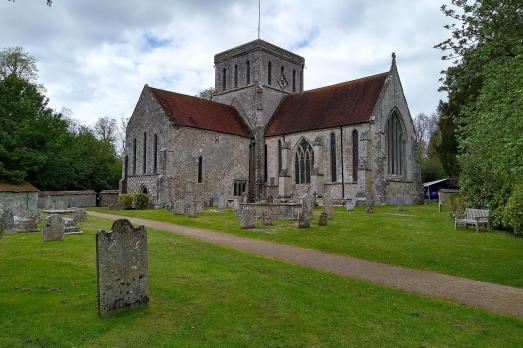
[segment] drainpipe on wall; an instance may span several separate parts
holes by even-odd
[[[343,144],[343,129],[341,125],[340,128],[340,135],[341,141],[340,139],[341,151],[341,168],[342,174],[341,172],[342,184],[342,199],[346,198],[345,197],[344,177],[344,163]]]

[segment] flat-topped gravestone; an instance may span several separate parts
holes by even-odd
[[[318,225],[321,226],[327,226],[328,222],[328,215],[324,213],[321,213],[318,219]]]
[[[347,199],[345,206],[347,211],[353,211],[355,207],[356,203],[356,200],[354,199],[349,199],[348,201]]]
[[[44,221],[43,236],[43,241],[59,241],[64,239],[64,235],[65,227],[64,219],[59,214],[53,214],[46,217]]]
[[[225,209],[226,207],[226,199],[224,194],[223,193],[219,193],[221,194],[218,197],[218,208],[221,209]]]
[[[255,212],[253,209],[249,208],[245,208],[241,210],[240,214],[241,228],[244,229],[250,229],[254,228],[255,218]]]
[[[101,318],[129,309],[145,305],[149,302],[148,271],[147,240],[147,234],[143,225],[135,229],[128,220],[122,219],[114,222],[111,231],[107,232],[101,230],[96,235],[97,286],[98,296],[98,313]]]
[[[323,212],[328,215],[329,220],[334,218],[333,204],[333,201],[331,195],[328,193],[326,193],[323,198]]]

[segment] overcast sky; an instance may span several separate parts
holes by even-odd
[[[98,117],[107,115],[117,119],[131,115],[144,84],[191,95],[214,84],[213,57],[216,53],[255,39],[257,35],[258,0],[193,0],[189,1],[161,0],[150,1],[138,0],[54,0],[51,8],[45,6],[45,0],[0,0],[0,47],[22,46],[38,60],[40,81],[45,87],[52,107],[60,111],[64,106],[72,110],[75,118],[90,126]],[[390,68],[391,52],[396,51],[399,72],[412,115],[434,112],[438,103],[445,95],[438,92],[440,72],[446,66],[440,59],[441,53],[432,47],[446,38],[449,33],[441,27],[448,22],[439,10],[442,0],[262,0],[262,39],[301,55],[306,58],[305,88],[309,89],[345,81],[386,71]]]

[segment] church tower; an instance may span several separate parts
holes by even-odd
[[[264,138],[264,129],[283,97],[289,94],[303,92],[303,71],[306,59],[298,55],[262,40],[259,39],[217,54],[214,58],[215,68],[215,85],[216,93],[212,100],[234,106],[250,127],[254,137],[251,149],[251,167],[250,180],[251,186],[249,190],[252,198],[260,199],[265,196],[264,189],[267,181],[266,164],[266,150]]]

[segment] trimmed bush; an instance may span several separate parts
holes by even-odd
[[[503,219],[504,224],[511,227],[514,231],[515,234],[523,235],[523,182],[514,187],[514,190],[507,203],[504,210]]]
[[[132,195],[126,194],[120,194],[118,199],[119,203],[123,209],[128,210],[134,209],[133,208],[133,199]]]
[[[147,208],[149,203],[149,196],[146,194],[135,194],[137,195],[133,195],[133,205],[134,209],[139,210],[143,210]]]

